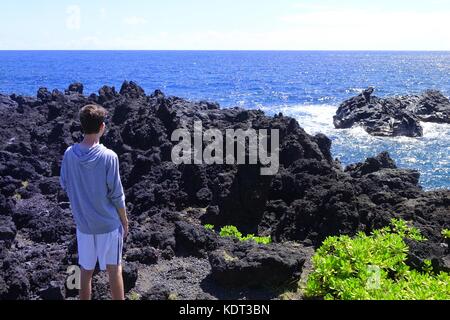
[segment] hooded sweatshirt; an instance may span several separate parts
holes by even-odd
[[[67,149],[64,156],[61,168],[60,181],[62,187],[68,195],[74,219],[79,231],[85,234],[103,234],[111,232],[119,228],[121,224],[117,209],[125,208],[125,198],[119,172],[119,162],[117,154],[101,144],[88,148],[79,144],[75,144]]]

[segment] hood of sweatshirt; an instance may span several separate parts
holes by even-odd
[[[87,168],[93,168],[102,157],[106,151],[106,147],[102,144],[98,144],[90,148],[83,147],[78,144],[75,144],[72,149],[73,156],[81,165]]]

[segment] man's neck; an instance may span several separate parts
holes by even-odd
[[[92,147],[100,143],[100,137],[97,135],[85,135],[83,140],[81,144],[88,147]]]

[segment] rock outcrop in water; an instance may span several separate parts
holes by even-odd
[[[450,269],[449,248],[442,242],[441,229],[450,227],[450,190],[424,192],[418,184],[419,174],[415,171],[398,169],[387,152],[345,169],[330,155],[331,141],[322,134],[312,136],[306,133],[294,119],[280,115],[269,117],[259,110],[221,109],[217,104],[208,102],[192,102],[174,97],[167,97],[159,90],[148,96],[137,84],[125,82],[119,92],[107,86],[101,88],[98,95],[83,96],[83,85],[73,84],[64,92],[40,89],[37,97],[0,96],[0,299],[60,299],[76,297],[77,292],[66,288],[67,266],[77,263],[75,233],[67,197],[59,187],[58,177],[63,153],[66,148],[82,138],[77,117],[79,109],[87,103],[100,103],[111,113],[107,133],[103,139],[104,144],[118,153],[130,217],[130,234],[125,247],[125,263],[124,274],[126,289],[141,294],[143,299],[164,299],[175,296],[180,299],[275,298],[282,288],[295,283],[314,250],[328,235],[353,234],[386,225],[392,217],[400,217],[414,222],[429,240],[426,244],[411,244],[410,264],[417,266],[426,258],[431,258],[437,271]],[[258,165],[176,165],[171,162],[171,134],[175,129],[183,127],[191,128],[194,120],[202,120],[204,128],[233,129],[259,128],[280,130],[280,172],[274,176],[261,176]],[[202,226],[211,222],[217,229],[225,225],[234,224],[244,233],[272,236],[274,243],[266,246],[222,237]],[[105,274],[97,274],[94,283],[94,298],[103,299],[108,297]]]
[[[334,124],[336,128],[341,129],[350,128],[356,125],[360,125],[370,134],[377,136],[398,136],[419,137],[423,135],[423,129],[420,122],[450,123],[450,100],[438,91],[431,90],[427,91],[420,96],[416,95],[388,98],[380,98],[372,96],[374,89],[370,87],[359,95],[348,100],[341,104],[334,119]]]

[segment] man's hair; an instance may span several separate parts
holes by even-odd
[[[95,134],[99,133],[101,125],[105,120],[108,114],[107,110],[102,107],[98,105],[90,104],[82,108],[79,115],[82,128],[84,134]]]

